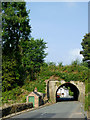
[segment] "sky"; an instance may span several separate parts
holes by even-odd
[[[26,2],[26,7],[28,11],[30,9],[29,19],[30,17],[30,24],[32,28],[32,31],[31,36],[35,38],[36,39],[45,39],[43,40],[47,43],[47,47],[49,47],[45,50],[48,54],[46,58],[45,59],[46,62],[54,62],[57,64],[61,62],[64,64],[62,65],[67,65],[71,64],[74,60],[78,59],[81,61],[83,57],[84,56],[80,55],[80,50],[82,50],[81,42],[82,42],[83,37],[87,32],[88,34],[88,2]]]

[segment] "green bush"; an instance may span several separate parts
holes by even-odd
[[[62,77],[62,73],[58,71],[54,72],[54,75],[60,77],[61,78]]]
[[[71,66],[67,66],[66,71],[67,69],[68,73],[71,73],[72,71],[72,67]]]
[[[84,107],[86,112],[88,109],[88,96],[85,96],[85,106]]]
[[[3,92],[2,93],[2,102],[7,103],[8,103],[8,100],[16,100],[17,96],[19,96],[22,92],[21,93],[21,89],[22,88],[19,87],[15,88],[9,91]]]
[[[25,103],[26,101],[26,96],[23,96],[22,99],[22,103]]]
[[[90,106],[90,93],[88,96],[88,106]]]
[[[63,63],[61,62],[59,63],[58,64],[59,68],[63,67]]]
[[[72,96],[74,95],[74,93],[70,91],[69,90],[69,95]]]
[[[90,92],[90,83],[88,83],[88,92]]]
[[[85,94],[89,93],[88,92],[88,80],[85,80]]]

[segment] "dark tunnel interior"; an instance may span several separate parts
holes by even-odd
[[[62,101],[70,101],[68,100],[73,101],[78,101],[79,94],[79,90],[78,89],[74,84],[70,83],[65,83],[60,86],[58,88],[56,92],[56,102],[59,101],[57,102]],[[70,87],[70,89],[73,93],[73,99],[66,99],[68,98],[64,99],[61,99],[61,98],[57,100],[57,91],[61,88],[63,87],[64,85],[66,89],[67,88]]]

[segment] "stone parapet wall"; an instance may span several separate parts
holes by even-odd
[[[22,103],[18,104],[15,104],[8,107],[2,109],[2,117],[6,116],[10,114],[22,111],[26,109],[33,108],[33,104],[31,103]]]

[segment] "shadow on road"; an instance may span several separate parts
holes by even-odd
[[[77,101],[73,98],[59,98],[55,100],[57,101],[56,102],[68,101]]]

